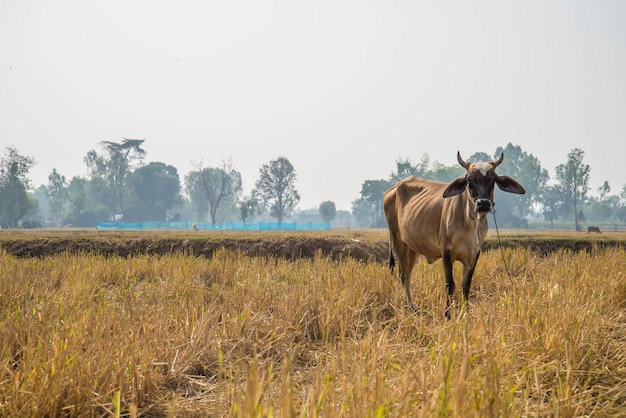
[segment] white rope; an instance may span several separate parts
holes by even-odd
[[[516,287],[515,286],[505,258],[504,252],[502,244],[499,233],[499,229],[497,223],[497,221],[495,215],[496,210],[493,210],[492,214],[493,214],[495,229],[496,227],[497,236],[500,249],[503,262],[506,271],[509,279],[513,285],[514,289]]]

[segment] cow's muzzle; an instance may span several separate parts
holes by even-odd
[[[492,207],[493,207],[492,203],[490,199],[476,199],[475,202],[475,212],[482,213],[487,213],[492,211]]]

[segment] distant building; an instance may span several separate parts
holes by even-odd
[[[318,210],[314,209],[310,209],[306,210],[303,210],[293,214],[290,216],[290,220],[301,223],[305,223],[310,222],[315,223],[319,223],[323,222],[321,215]]]

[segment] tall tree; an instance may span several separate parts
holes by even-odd
[[[497,170],[499,174],[513,177],[525,188],[526,192],[524,195],[512,195],[496,189],[495,198],[497,204],[496,208],[503,219],[509,221],[502,224],[514,227],[524,226],[526,223],[525,219],[531,212],[532,207],[536,203],[542,203],[542,195],[547,183],[549,176],[547,170],[542,167],[538,159],[532,154],[526,152],[519,146],[508,143],[504,149],[498,147],[495,152],[493,159],[497,159],[502,151],[504,154],[504,160]]]
[[[383,207],[382,205],[384,192],[392,186],[391,181],[380,179],[378,180],[367,180],[362,184],[361,195],[362,199],[370,204],[372,209],[372,227],[384,227],[386,224],[383,214]]]
[[[560,185],[545,186],[542,196],[543,199],[542,204],[542,214],[546,220],[550,221],[552,227],[554,227],[554,222],[559,216],[563,215],[564,206],[563,191]]]
[[[350,204],[352,209],[351,213],[357,223],[359,227],[366,228],[370,228],[374,226],[374,215],[375,209],[373,205],[362,197],[354,201]]]
[[[125,218],[130,221],[165,221],[169,210],[182,202],[180,179],[177,170],[173,166],[165,164],[161,162],[152,162],[147,165],[138,168],[128,175],[128,181],[129,188],[132,192],[133,199],[127,206]]]
[[[206,221],[209,213],[209,207],[202,184],[201,177],[197,170],[196,171],[192,171],[187,174],[184,179],[185,191],[193,210],[196,221]]]
[[[239,203],[240,217],[241,221],[245,223],[248,217],[260,214],[263,210],[261,203],[258,198],[256,189],[252,191],[250,196],[245,196]]]
[[[104,151],[101,155],[94,150],[90,150],[84,159],[85,162],[90,171],[92,179],[99,178],[102,182],[103,188],[99,191],[103,196],[103,200],[110,209],[111,215],[120,214],[124,214],[124,206],[128,191],[126,181],[128,175],[134,167],[141,163],[146,153],[142,147],[145,140],[141,139],[129,139],[123,138],[122,142],[102,141],[100,144]]]
[[[389,177],[390,184],[395,184],[399,181],[410,176],[414,176],[434,180],[448,182],[463,174],[463,169],[456,163],[450,166],[447,166],[436,161],[431,164],[430,156],[425,152],[421,157],[420,162],[414,165],[413,161],[409,158],[400,158],[396,160],[396,171],[391,173]],[[471,159],[469,161],[476,161]]]
[[[69,196],[67,188],[67,182],[65,176],[62,175],[54,168],[48,177],[47,194],[49,204],[50,212],[56,219],[57,224],[62,223],[65,215],[65,212],[69,203]]]
[[[325,201],[320,204],[319,208],[319,212],[324,222],[331,222],[335,219],[337,211],[336,210],[336,206],[334,202],[330,201]]]
[[[432,165],[432,167],[427,174],[426,172],[425,178],[443,182],[450,182],[463,174],[465,170],[457,163],[449,166],[435,161]]]
[[[470,155],[467,161],[471,161],[474,162],[478,161],[482,161],[486,162],[491,160],[492,159],[487,153],[483,152],[477,152],[471,155]],[[499,153],[498,156],[499,158]]]
[[[34,207],[37,203],[33,199],[29,198],[28,191],[30,184],[29,180],[27,176],[35,161],[32,157],[24,156],[20,155],[16,149],[11,147],[7,147],[5,154],[0,160],[0,226],[3,228],[13,228],[18,226],[18,223],[30,208]]]
[[[584,150],[576,148],[570,151],[567,158],[567,162],[556,167],[556,176],[559,183],[562,187],[566,198],[565,202],[567,206],[573,214],[575,223],[576,230],[581,230],[581,222],[584,218],[584,214],[582,208],[589,188],[590,166],[583,163],[584,155]]]
[[[276,218],[280,222],[291,214],[300,200],[299,194],[295,187],[295,181],[297,178],[294,168],[290,161],[284,157],[280,157],[263,165],[260,170],[260,176],[255,185],[266,206],[269,206],[271,216]]]
[[[417,176],[417,171],[413,164],[413,161],[409,158],[400,158],[396,160],[396,171],[391,173],[390,176],[391,181],[395,183],[407,177],[412,176]]]
[[[608,181],[604,181],[603,185],[598,188],[599,197],[593,201],[591,206],[595,213],[595,217],[600,220],[603,221],[609,220],[612,217],[614,210],[617,206],[619,199],[617,196],[611,196],[610,194],[611,188]]]
[[[617,197],[617,202],[616,207],[614,211],[616,218],[622,222],[626,222],[626,184],[623,185],[621,190]]]
[[[600,200],[606,200],[608,197],[611,190],[611,188],[608,181],[604,181],[603,185],[598,188],[598,192],[599,194]]]
[[[67,188],[69,203],[64,222],[77,227],[94,227],[98,221],[108,221],[112,220],[110,209],[97,200],[94,191],[102,188],[102,180],[97,179],[88,180],[79,176],[74,176],[70,181]]]
[[[221,206],[228,202],[234,205],[238,200],[242,190],[242,181],[241,174],[233,167],[231,159],[223,162],[222,167],[202,167],[202,162],[196,164],[196,170],[189,173],[185,178],[186,189],[191,199],[201,199],[206,202],[211,221],[214,224],[218,223],[218,212]],[[202,207],[202,204],[197,204],[197,207]]]

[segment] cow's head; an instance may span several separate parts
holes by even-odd
[[[474,203],[474,210],[480,217],[493,210],[493,202],[494,184],[497,184],[500,189],[506,192],[521,194],[525,193],[524,188],[516,181],[510,177],[497,175],[495,169],[503,162],[503,152],[496,161],[484,162],[467,162],[463,160],[459,152],[457,155],[458,163],[467,170],[466,175],[457,179],[450,183],[444,192],[442,197],[446,198],[458,195],[467,189],[470,196]]]

